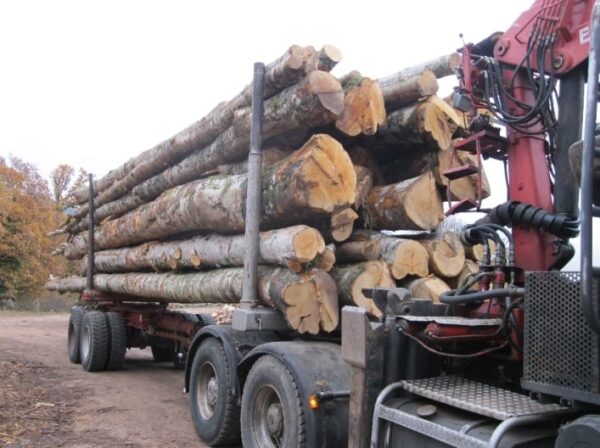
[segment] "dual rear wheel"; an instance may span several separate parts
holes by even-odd
[[[226,355],[222,342],[215,338],[209,338],[202,342],[195,354],[190,376],[191,412],[196,432],[203,441],[212,446],[226,446],[242,442],[244,447],[257,448],[306,447],[306,427],[300,394],[293,376],[286,366],[274,356],[266,355],[258,359],[250,370],[243,389],[241,405],[237,396],[231,393],[231,385],[237,374],[235,365],[231,365]]]

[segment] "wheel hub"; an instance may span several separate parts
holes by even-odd
[[[268,406],[267,413],[267,427],[270,435],[276,438],[280,437],[283,431],[283,414],[282,407],[280,403],[274,403]]]
[[[207,396],[208,405],[213,409],[216,407],[218,399],[218,385],[216,377],[212,376],[208,381],[206,390]]]

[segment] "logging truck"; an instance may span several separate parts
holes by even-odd
[[[599,268],[592,266],[592,218],[600,216],[600,137],[595,135],[600,43],[600,2],[538,0],[507,30],[446,56],[375,81],[353,72],[337,80],[328,73],[341,56],[335,48],[292,47],[271,65],[256,64],[253,83],[191,127],[113,171],[76,195],[76,214],[58,232],[73,235],[60,249],[67,258],[82,259],[82,276],[51,280],[49,289],[82,292],[82,303],[72,309],[68,330],[68,357],[89,371],[121,368],[128,347],[151,347],[156,361],[170,360],[185,370],[184,390],[190,394],[192,422],[200,439],[211,446],[278,447],[600,447]],[[491,190],[481,159],[497,159],[506,165],[508,201],[485,209],[481,203]],[[213,322],[212,316],[172,311],[167,304],[172,303],[237,303],[229,323]],[[444,214],[478,211],[483,216],[456,232],[434,233]],[[460,85],[447,100],[436,97],[437,78],[456,73]],[[560,271],[575,254],[569,240],[581,234],[581,272]],[[419,231],[399,236],[382,230]]]

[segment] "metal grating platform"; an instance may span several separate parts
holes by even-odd
[[[414,394],[442,403],[471,412],[499,420],[504,420],[517,416],[532,415],[567,410],[567,408],[554,404],[543,404],[533,400],[528,396],[463,378],[458,376],[442,376],[432,378],[413,380],[405,380],[400,382],[405,390]]]

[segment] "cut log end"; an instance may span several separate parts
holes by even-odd
[[[428,106],[424,108],[424,112],[422,117],[424,130],[428,132],[437,143],[440,149],[449,149],[452,142],[452,137],[457,127],[461,125],[461,120],[455,110],[439,97],[435,95],[429,97],[426,101]]]
[[[339,315],[337,295],[337,291],[334,281],[326,274],[319,271],[315,271],[298,277],[299,281],[289,285],[284,289],[282,296],[287,307],[285,313],[286,318],[291,327],[302,333],[318,334],[320,330],[331,332],[339,325]]]
[[[429,252],[430,258],[430,269],[437,275],[444,278],[450,278],[458,276],[462,270],[465,264],[465,251],[458,234],[451,232],[445,232],[440,239],[422,242]]]
[[[338,80],[327,72],[317,70],[308,74],[308,81],[311,93],[316,94],[319,98],[321,105],[327,110],[337,116],[343,112],[344,108],[344,99],[343,90]]]
[[[375,305],[372,299],[367,298],[363,292],[363,288],[386,287],[394,287],[395,283],[391,276],[386,263],[374,261],[365,263],[365,267],[362,273],[358,275],[352,285],[351,293],[357,306],[365,307],[368,313],[376,317],[381,317],[382,313]]]
[[[324,250],[316,259],[315,267],[320,270],[325,272],[329,272],[334,266],[336,262],[336,253],[335,246],[331,245],[325,248]]]
[[[421,277],[426,277],[429,273],[429,255],[426,249],[419,242],[410,240],[405,240],[397,245],[393,260],[390,264],[390,272],[395,279],[400,280],[410,275]]]
[[[439,298],[442,293],[450,290],[450,287],[442,280],[434,276],[428,276],[430,277],[420,278],[413,281],[408,284],[407,287],[413,297],[417,298],[430,299],[436,303],[440,302]]]
[[[335,242],[341,242],[345,241],[349,238],[353,231],[354,223],[359,217],[357,213],[352,208],[348,208],[332,215],[330,224],[331,236]]]
[[[337,129],[350,136],[356,136],[362,133],[366,135],[374,135],[377,131],[378,127],[385,122],[386,114],[383,95],[377,82],[368,78],[364,78],[359,84],[349,89],[345,96],[344,103],[345,104],[343,113],[337,120],[335,124]]]
[[[292,244],[297,261],[304,263],[312,261],[319,254],[325,250],[325,242],[320,232],[313,228],[309,227],[305,227],[293,235]]]

